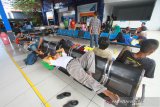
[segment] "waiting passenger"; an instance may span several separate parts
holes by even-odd
[[[108,58],[106,59],[112,60],[112,55],[110,51],[108,50],[107,49],[109,45],[109,41],[107,37],[100,37],[98,42],[99,46],[100,47],[95,47],[93,51],[94,51],[95,55],[99,56],[103,58]]]
[[[159,42],[157,40],[153,39],[146,39],[148,40],[143,40],[140,44],[141,48],[140,46],[140,51],[136,53],[133,53],[127,50],[120,56],[122,57],[118,57],[117,60],[118,61],[126,64],[133,65],[135,67],[141,67],[145,70],[145,74],[144,76],[149,78],[153,78],[154,76],[155,67],[156,65],[154,60],[146,57],[147,56],[153,53],[159,46]]]
[[[144,22],[142,22],[141,27],[137,28],[135,32],[135,35],[139,36],[138,37],[138,39],[147,39],[146,36],[147,36],[146,31],[147,31],[147,27],[145,25],[147,24]]]
[[[118,101],[119,99],[118,95],[114,94],[108,90],[107,89],[107,88],[102,85],[92,77],[92,74],[95,73],[95,55],[93,51],[88,52],[84,54],[84,55],[79,58],[73,59],[73,57],[69,56],[67,56],[68,51],[69,53],[69,48],[67,47],[62,47],[64,48],[56,51],[58,53],[62,52],[61,53],[60,55],[55,54],[57,55],[52,59],[59,58],[55,60],[50,60],[50,64],[58,67],[62,67],[66,69],[67,69],[68,73],[79,82],[83,84],[89,88],[92,89],[99,94],[99,93],[103,93],[107,96],[113,101]]]
[[[34,36],[36,35],[33,33],[31,33],[30,36],[32,36],[32,41],[31,41],[28,43],[25,44],[28,45],[31,51],[33,51],[40,55],[41,55],[45,54],[41,51],[40,52],[40,47],[43,41],[43,38],[38,36]]]
[[[14,29],[13,27],[13,32],[14,32],[16,37],[20,37],[22,34],[22,33],[18,25],[19,24],[15,24]]]
[[[111,40],[114,42],[118,42],[122,43],[129,42],[125,40],[124,34],[129,34],[130,36],[130,27],[126,27],[123,31],[122,29],[122,32],[119,32],[115,39]],[[131,40],[130,41],[131,43]]]
[[[82,32],[83,31],[87,31],[87,27],[86,23],[82,22],[81,27]]]
[[[147,29],[147,27],[145,25],[147,24],[144,22],[142,22],[141,27],[137,28],[136,33],[140,33],[140,32],[148,30]]]
[[[100,34],[101,26],[101,22],[99,18],[98,20],[98,13],[96,12],[95,11],[94,16],[90,21],[90,47],[94,48],[93,47],[94,42],[95,43],[95,47],[98,47],[98,35]]]
[[[72,19],[70,23],[70,29],[75,30],[76,28],[76,23],[74,19],[72,17]]]
[[[117,34],[122,31],[121,30],[121,29],[119,25],[117,23],[113,28],[114,33],[118,33]]]
[[[14,29],[13,27],[13,31],[15,34],[15,40],[16,44],[18,44],[23,45],[24,43],[27,39],[27,38],[23,36],[23,34],[20,29],[18,24],[15,24]]]

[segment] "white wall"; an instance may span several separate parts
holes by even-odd
[[[133,28],[137,28],[141,26],[142,22],[143,21],[113,21],[113,26],[117,24],[118,25],[122,28],[130,27]],[[148,22],[149,21],[146,21],[146,25]]]
[[[153,10],[152,15],[150,21],[145,25],[147,26],[149,30],[160,30],[160,0],[157,0],[155,6]]]
[[[107,19],[108,14],[110,17],[112,14],[113,6],[112,6],[107,3],[105,3],[104,7],[103,20],[103,24]]]

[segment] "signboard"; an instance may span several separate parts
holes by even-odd
[[[87,4],[78,6],[77,9],[78,13],[84,12],[97,11],[97,3],[90,3],[92,4]]]
[[[51,12],[46,12],[47,19],[53,19],[53,15],[54,17],[53,12],[54,11],[49,11]]]

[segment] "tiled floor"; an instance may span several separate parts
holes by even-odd
[[[111,107],[113,106],[107,103],[101,98],[95,94],[95,92],[89,90],[78,83],[71,78],[73,77],[68,77],[63,73],[57,70],[50,71],[44,68],[40,63],[40,59],[33,65],[28,65],[26,66],[23,61],[27,56],[27,52],[23,51],[19,51],[18,47],[14,45],[14,49],[13,51],[11,46],[6,46],[7,49],[14,59],[31,80],[43,96],[51,105],[51,107],[61,107],[67,102],[70,100],[78,100],[79,102],[78,106],[75,107]],[[40,100],[34,92],[30,86],[23,77],[19,71],[9,57],[4,49],[4,48],[2,43],[0,39],[0,94],[0,107],[42,107],[44,106]],[[160,92],[159,94],[160,86],[159,82],[160,80],[160,66],[158,66],[160,63],[159,57],[160,51],[160,47],[154,54],[149,57],[154,58],[157,64],[157,65],[155,73],[155,77],[154,79],[150,79],[144,78],[142,82],[146,84],[146,97],[160,97]],[[56,95],[66,91],[71,92],[71,97],[65,98],[61,100],[56,99]],[[160,40],[160,32],[152,31],[154,32],[148,32],[149,38],[156,38]],[[72,40],[77,43],[89,44],[89,40],[84,40],[69,38]],[[51,37],[49,38],[44,38],[51,41],[57,41],[61,39],[63,37]],[[141,96],[141,86],[138,92],[136,96]],[[111,50],[114,51],[116,50]]]
[[[16,66],[15,65],[11,60],[8,55],[4,49],[3,45],[2,44],[1,39],[0,42],[0,76],[0,107],[43,107],[42,103],[31,88],[29,84],[27,82],[23,77]],[[16,56],[18,55],[13,54]]]

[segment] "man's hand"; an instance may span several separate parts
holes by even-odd
[[[111,92],[112,91],[107,90],[106,89],[103,93],[107,96],[112,100],[111,102],[117,105],[119,103],[120,99],[118,95]]]
[[[44,54],[41,50],[39,53],[40,55],[44,55]]]

